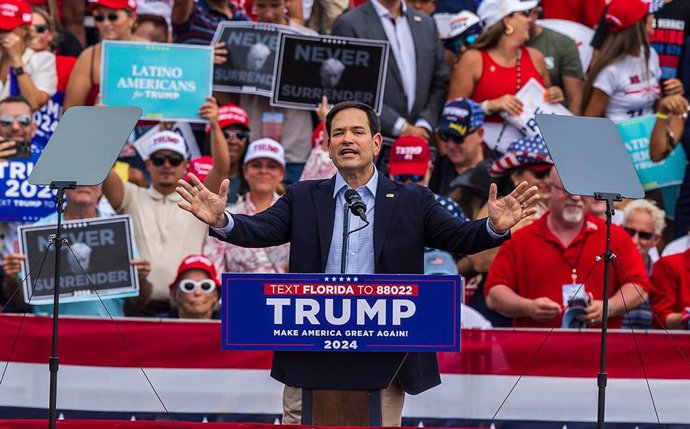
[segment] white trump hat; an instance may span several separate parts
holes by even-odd
[[[479,7],[477,11],[477,14],[481,19],[485,29],[492,26],[497,23],[505,17],[513,13],[531,10],[538,6],[538,0],[484,0]]]
[[[254,141],[248,146],[244,160],[244,164],[255,159],[266,158],[274,160],[284,167],[286,165],[283,146],[275,140],[268,138],[262,138]]]

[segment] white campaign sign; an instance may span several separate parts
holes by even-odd
[[[551,114],[572,116],[571,112],[561,104],[553,104],[547,103],[544,99],[544,94],[546,89],[533,78],[532,78],[517,92],[516,96],[523,104],[523,113],[518,116],[512,116],[505,112],[501,112],[501,116],[508,122],[516,127],[525,135],[530,137],[539,133],[535,118],[536,114]]]

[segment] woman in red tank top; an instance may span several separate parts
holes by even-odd
[[[489,147],[501,149],[522,136],[516,128],[503,126],[504,122],[499,113],[503,111],[511,115],[519,115],[522,111],[523,105],[515,96],[518,90],[533,78],[546,88],[545,99],[549,104],[564,101],[562,89],[551,85],[543,55],[535,49],[524,46],[529,39],[529,25],[532,17],[530,10],[539,4],[535,1],[485,0],[476,12],[485,24],[485,28],[470,50],[464,53],[453,73],[449,93],[449,99],[461,97],[470,98],[481,104],[487,114],[484,139]]]
[[[66,91],[64,105],[65,111],[73,106],[97,104],[100,91],[100,83],[101,65],[100,61],[101,49],[101,42],[87,48],[81,53],[71,74]],[[97,0],[93,7],[93,12],[95,23],[102,39],[108,40],[131,41],[140,40],[133,35],[133,28],[136,21],[136,0]]]

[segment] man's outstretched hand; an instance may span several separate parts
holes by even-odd
[[[218,195],[209,191],[203,184],[194,174],[190,173],[189,176],[191,184],[183,179],[179,179],[176,192],[184,199],[178,203],[179,207],[191,213],[201,221],[212,227],[221,228],[227,226],[228,220],[224,213],[227,202],[227,194],[230,180],[226,179],[221,183]]]
[[[521,220],[536,213],[538,209],[534,206],[539,199],[538,189],[536,186],[528,187],[527,182],[523,181],[509,194],[502,198],[497,199],[497,188],[496,184],[491,184],[488,205],[488,212],[491,225],[499,232],[504,232],[510,229]]]

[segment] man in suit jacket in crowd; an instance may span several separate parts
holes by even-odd
[[[390,55],[388,63],[381,118],[383,136],[394,138],[403,135],[418,135],[428,140],[435,127],[442,106],[446,99],[449,79],[449,72],[447,63],[444,59],[443,45],[438,36],[438,30],[433,19],[407,6],[402,0],[370,0],[364,4],[346,12],[334,22],[332,34],[338,36],[389,41],[390,47]]]
[[[296,183],[270,208],[254,216],[235,215],[225,211],[228,181],[224,181],[218,194],[211,193],[195,176],[190,175],[191,183],[180,181],[178,191],[184,200],[178,205],[212,227],[212,235],[237,245],[248,247],[266,247],[291,242],[289,268],[292,273],[340,273],[341,262],[342,226],[345,190],[356,189],[366,206],[367,223],[350,213],[350,227],[363,229],[350,236],[346,273],[393,273],[422,274],[424,270],[424,246],[457,253],[472,254],[498,245],[509,237],[509,229],[521,219],[535,212],[534,204],[538,199],[536,187],[529,188],[525,181],[506,197],[497,200],[495,185],[491,185],[488,219],[465,222],[455,217],[438,203],[429,189],[413,184],[397,184],[376,171],[373,161],[381,149],[382,139],[379,120],[372,108],[357,102],[344,102],[336,105],[328,114],[325,125],[330,156],[339,172],[331,179]],[[400,425],[404,393],[417,394],[439,384],[440,378],[435,353],[409,353],[391,386],[382,392],[383,426]],[[284,423],[300,424],[301,396],[283,365],[286,352],[275,353],[271,376],[286,384],[284,395]]]

